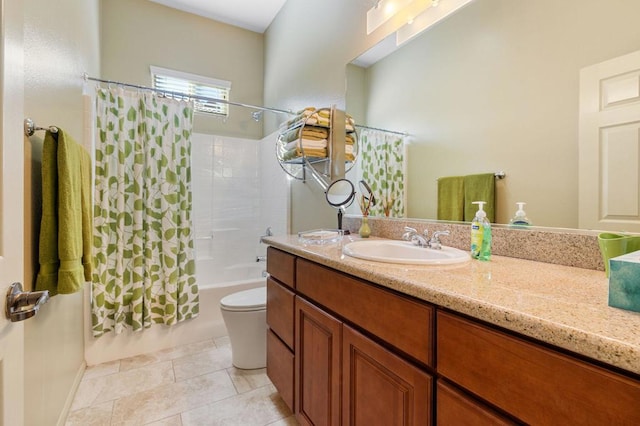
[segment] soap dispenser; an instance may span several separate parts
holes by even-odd
[[[527,218],[526,214],[523,208],[526,203],[524,202],[517,202],[518,209],[515,214],[515,215],[510,221],[510,226],[515,227],[524,227],[532,225],[531,221]]]
[[[483,209],[483,207],[486,202],[482,201],[476,201],[471,204],[478,204],[478,210],[471,224],[471,256],[476,259],[484,261],[490,260],[491,252],[491,227],[490,223],[486,217],[486,213]]]

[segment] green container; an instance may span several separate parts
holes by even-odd
[[[609,277],[609,271],[610,267],[609,263],[609,259],[635,251],[640,250],[640,236],[636,236],[608,233],[601,233],[598,237],[599,246],[604,263],[606,276]]]

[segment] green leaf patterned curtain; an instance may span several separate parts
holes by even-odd
[[[192,208],[191,177],[191,135],[193,120],[193,107],[191,103],[163,98],[153,93],[128,91],[121,88],[97,89],[96,100],[97,131],[95,153],[94,232],[94,271],[92,281],[92,333],[97,337],[109,331],[119,333],[126,329],[139,330],[158,324],[172,325],[198,315],[198,289],[196,284],[191,212]]]
[[[360,145],[361,149],[360,160],[362,179],[368,183],[377,199],[377,204],[370,209],[369,214],[375,216],[404,217],[405,213],[404,198],[404,137],[400,135],[371,129],[363,129],[360,133]]]

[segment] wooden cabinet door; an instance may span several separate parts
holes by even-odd
[[[432,424],[432,408],[433,380],[431,376],[374,342],[348,326],[343,325],[343,390],[343,425],[401,425],[406,426]]]
[[[341,322],[331,316],[300,297],[295,297],[296,313],[295,366],[295,412],[298,422],[303,425],[314,425],[319,426],[340,424],[340,365],[341,343]]]

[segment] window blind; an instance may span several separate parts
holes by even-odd
[[[153,87],[159,90],[167,92],[172,92],[171,97],[178,99],[194,99],[194,103],[195,111],[199,112],[227,117],[229,114],[229,105],[226,103],[221,103],[196,98],[201,97],[228,101],[231,87],[231,82],[163,68],[152,66],[150,67],[153,83]]]

